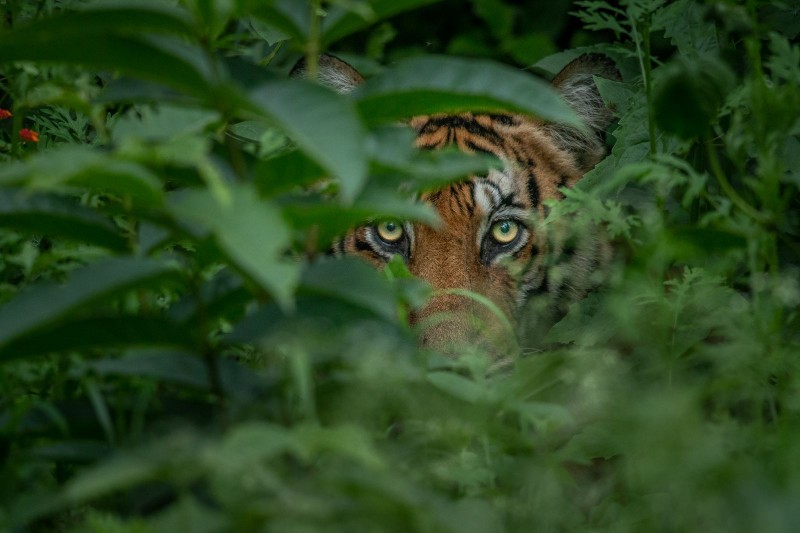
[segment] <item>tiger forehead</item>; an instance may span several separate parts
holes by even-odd
[[[468,180],[451,184],[439,190],[423,194],[421,199],[435,207],[448,224],[456,220],[464,222],[474,218],[479,219],[489,216],[499,208],[506,207],[522,209],[529,209],[535,206],[525,201],[526,197],[517,182],[508,170],[502,171],[493,169],[485,176],[475,176]]]
[[[474,182],[471,180],[451,184],[447,187],[436,191],[424,194],[421,199],[435,207],[446,227],[450,227],[465,223],[480,213],[476,212],[475,200],[473,194],[474,186]]]
[[[518,126],[524,121],[518,116],[503,113],[487,114],[459,113],[461,114],[439,114],[418,116],[411,119],[410,125],[420,133],[427,133],[439,128],[462,128],[468,131],[473,130],[472,133],[484,133],[483,128],[505,128]]]

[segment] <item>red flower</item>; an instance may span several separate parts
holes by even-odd
[[[34,142],[39,142],[39,134],[36,132],[26,128],[19,130],[19,137],[25,141]]]
[[[9,110],[0,108],[0,120],[3,120],[12,117],[13,115]]]

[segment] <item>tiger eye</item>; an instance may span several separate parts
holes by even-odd
[[[519,224],[512,220],[502,220],[494,223],[491,228],[491,237],[497,242],[501,244],[509,244],[516,238],[519,232]]]
[[[376,229],[380,238],[386,242],[391,243],[397,242],[403,237],[404,233],[402,225],[395,221],[385,221],[377,224]]]

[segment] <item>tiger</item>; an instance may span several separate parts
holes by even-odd
[[[428,283],[435,291],[425,306],[410,313],[410,324],[427,324],[420,337],[420,344],[454,354],[467,347],[479,346],[500,354],[513,345],[506,324],[522,324],[525,304],[541,296],[548,303],[538,306],[539,323],[551,322],[563,315],[568,305],[583,296],[597,284],[596,273],[609,263],[610,245],[594,230],[559,240],[538,232],[536,223],[548,215],[548,200],[563,200],[562,188],[571,188],[606,155],[605,133],[615,117],[602,100],[593,77],[620,79],[615,64],[606,56],[589,53],[571,61],[551,82],[587,127],[583,130],[513,112],[436,114],[412,117],[407,123],[416,134],[416,146],[424,151],[454,147],[468,153],[489,153],[500,160],[498,168],[420,195],[420,200],[433,207],[442,223],[435,227],[412,221],[377,220],[353,229],[333,244],[333,254],[361,257],[381,269],[396,255],[400,255],[413,275]],[[353,91],[366,80],[355,68],[333,55],[322,55],[319,59],[317,80],[344,94]],[[292,77],[307,77],[305,61],[300,60],[291,71]],[[510,320],[504,322],[497,310]]]

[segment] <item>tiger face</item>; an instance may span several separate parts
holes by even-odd
[[[570,244],[555,242],[536,230],[536,221],[545,217],[545,201],[562,199],[561,187],[571,187],[604,156],[603,133],[613,116],[603,105],[592,76],[619,77],[612,63],[604,56],[590,55],[574,60],[554,79],[554,85],[588,125],[588,132],[543,122],[532,117],[512,113],[436,115],[415,117],[408,123],[417,132],[416,144],[420,149],[434,150],[452,146],[469,153],[479,152],[495,155],[503,167],[423,195],[421,200],[433,206],[442,222],[435,227],[409,221],[381,220],[354,229],[333,245],[336,254],[360,256],[380,269],[396,254],[403,258],[412,274],[429,283],[435,293],[426,306],[412,313],[411,322],[425,324],[421,338],[423,345],[458,352],[459,346],[480,344],[499,353],[508,348],[509,334],[497,310],[514,320],[531,296],[548,294],[555,308],[579,297],[592,285],[591,274],[608,260],[608,246],[594,235],[572,236]],[[364,80],[347,64],[329,55],[320,60],[320,79],[346,93]],[[294,68],[293,75],[304,75],[302,62]],[[564,256],[554,271],[553,255]]]

